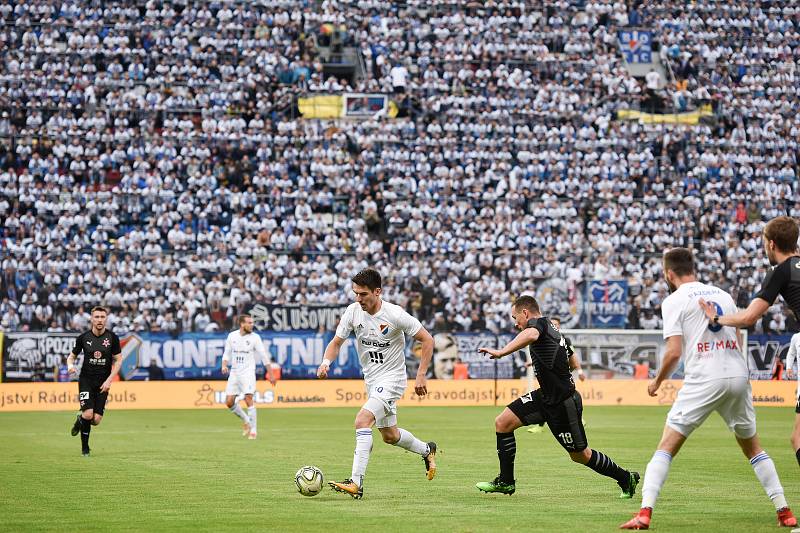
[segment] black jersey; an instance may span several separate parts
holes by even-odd
[[[786,303],[794,313],[796,317],[800,318],[800,257],[796,256],[791,256],[775,267],[768,273],[763,282],[761,289],[755,297],[763,299],[772,305],[779,294],[782,295]]]
[[[575,385],[569,367],[567,345],[565,339],[546,317],[529,320],[527,327],[536,329],[539,333],[539,339],[528,346],[536,377],[540,385],[544,403],[550,405],[558,404],[572,395],[575,390]]]
[[[93,379],[104,380],[110,375],[113,362],[113,356],[121,353],[120,341],[117,335],[107,329],[98,337],[90,330],[85,332],[78,337],[72,352],[76,357],[83,351],[84,357],[80,375],[80,379]]]

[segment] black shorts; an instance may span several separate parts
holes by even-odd
[[[582,422],[582,399],[580,393],[576,391],[567,399],[556,405],[545,405],[540,389],[524,394],[506,406],[522,421],[523,425],[530,425],[547,423],[550,430],[564,449],[570,452],[580,452],[588,447],[588,442]]]
[[[91,379],[79,379],[79,396],[80,410],[92,409],[96,415],[103,415],[108,395],[108,392],[102,393],[99,389],[105,380]]]

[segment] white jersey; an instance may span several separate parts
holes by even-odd
[[[785,369],[788,372],[794,370],[795,363],[798,367],[796,373],[798,384],[797,396],[800,401],[800,332],[792,336],[789,349],[787,355]]]
[[[257,362],[256,357],[266,365],[270,362],[261,338],[255,333],[242,335],[238,329],[229,333],[225,342],[224,351],[222,360],[231,363],[231,372],[240,374],[245,373],[255,373],[256,366]]]
[[[732,297],[726,292],[716,287],[699,282],[691,282],[683,284],[663,301],[662,307],[664,339],[674,336],[682,335],[683,345],[682,350],[684,365],[685,383],[699,383],[721,378],[740,377],[750,377],[746,360],[738,339],[736,328],[719,326],[711,324],[699,304],[700,298],[715,305],[720,316],[736,313],[737,309]]]
[[[382,300],[380,309],[375,315],[371,315],[362,309],[358,303],[353,303],[346,309],[336,330],[336,336],[343,339],[348,338],[351,332],[355,332],[357,351],[367,386],[375,383],[393,381],[406,383],[405,348],[405,336],[414,337],[422,327],[421,323],[399,306]]]

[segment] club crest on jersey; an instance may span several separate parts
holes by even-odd
[[[109,347],[111,343],[109,339],[107,338],[103,340],[102,345],[105,347]]]
[[[384,335],[384,336],[388,334],[390,329],[388,324],[380,324],[379,327],[379,329],[382,335]]]

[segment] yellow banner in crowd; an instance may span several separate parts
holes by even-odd
[[[114,382],[108,401],[108,409],[196,409],[219,408],[224,404],[226,383],[222,381],[175,381],[141,382]],[[255,400],[260,407],[360,407],[366,400],[366,394],[362,380],[290,380],[279,382],[274,388],[266,381],[258,383]],[[525,392],[525,382],[520,380],[499,380],[496,391],[494,380],[471,380],[455,381],[433,380],[428,383],[429,396],[419,398],[415,393],[411,382],[400,402],[400,406],[420,405],[439,406],[504,406]],[[0,412],[73,410],[77,408],[78,383],[59,383],[39,382],[35,383],[0,383]],[[665,382],[657,397],[650,397],[646,392],[647,380],[589,380],[577,384],[586,405],[633,405],[646,406],[671,405],[683,382],[675,380]],[[795,383],[787,381],[753,381],[753,393],[756,406],[771,406],[790,407],[795,405]]]
[[[620,120],[638,120],[645,124],[678,124],[697,125],[702,117],[714,116],[710,105],[705,105],[695,111],[683,113],[661,114],[646,113],[641,111],[623,109],[618,111],[617,115]]]

